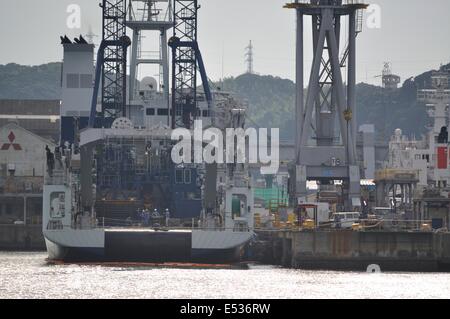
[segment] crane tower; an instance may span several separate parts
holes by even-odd
[[[319,185],[327,185],[337,181],[343,181],[343,206],[349,210],[360,205],[360,171],[356,156],[356,108],[355,97],[356,75],[356,38],[362,27],[362,10],[368,7],[359,1],[327,0],[296,1],[286,4],[285,8],[297,10],[297,34],[296,75],[297,80],[296,119],[296,159],[292,175],[295,180],[291,196],[299,203],[305,202],[307,195],[307,180],[319,181]],[[312,19],[313,59],[310,73],[306,98],[304,100],[304,19],[307,15]],[[345,16],[349,21],[347,43],[346,47],[340,42],[343,31],[342,21]],[[345,85],[342,67],[347,67],[348,75]]]
[[[198,117],[199,113],[197,105],[197,71],[200,71],[204,91],[206,100],[210,109],[212,108],[212,95],[210,90],[209,83],[202,57],[197,40],[197,25],[198,11],[200,7],[197,0],[174,0],[173,5],[173,11],[174,31],[173,36],[169,41],[169,45],[172,50],[172,128],[183,127],[190,128],[194,120]]]
[[[101,6],[103,13],[103,24],[102,41],[98,50],[94,90],[91,106],[91,112],[89,122],[89,127],[94,127],[95,125],[106,126],[110,126],[115,119],[126,116],[126,93],[127,83],[126,79],[127,63],[127,48],[131,44],[131,40],[126,36],[126,11],[127,9],[126,0],[102,0]],[[101,110],[99,114],[97,111],[97,100],[100,83],[102,87],[101,94]]]

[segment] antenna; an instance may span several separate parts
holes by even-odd
[[[89,25],[88,33],[84,36],[86,37],[88,43],[90,44],[94,44],[94,38],[98,37],[97,35],[93,33],[92,27],[93,26]]]
[[[400,76],[393,74],[392,69],[392,63],[390,62],[384,62],[384,67],[382,71],[382,74],[380,75],[375,76],[374,78],[382,78],[382,82],[383,88],[388,89],[397,89],[399,84],[400,84],[401,80]]]
[[[391,65],[392,66],[391,62],[384,62],[384,68],[382,72],[382,75],[385,76],[391,76],[392,74],[392,69]]]
[[[254,61],[253,50],[253,45],[251,39],[249,43],[250,44],[246,47],[246,51],[245,55],[246,59],[245,61],[247,64],[247,73],[250,74],[254,74],[253,61]]]

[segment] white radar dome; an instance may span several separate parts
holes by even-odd
[[[156,79],[152,77],[144,77],[140,82],[140,91],[156,91],[158,88],[158,83]]]
[[[133,128],[133,124],[131,120],[127,118],[123,117],[119,118],[117,118],[112,124],[111,128],[116,129],[131,129]]]

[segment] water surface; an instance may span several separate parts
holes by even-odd
[[[134,267],[115,267],[76,265],[48,265],[45,260],[46,253],[32,253],[0,252],[0,298],[175,298],[180,299],[201,298],[253,299],[266,298],[293,298],[297,299],[308,298],[359,298],[363,299],[372,298],[402,299],[407,298],[450,298],[450,274],[426,273],[388,273],[374,274],[350,272],[309,271],[284,269],[275,267],[251,265],[249,270],[209,269],[169,269]]]

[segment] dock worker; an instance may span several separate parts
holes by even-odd
[[[146,209],[147,210],[143,211],[144,219],[144,224],[145,226],[149,226],[150,218],[150,214],[148,210]]]
[[[55,163],[55,161],[54,154],[53,154],[47,144],[45,148],[46,152],[46,156],[48,172],[49,176],[52,177],[53,175],[53,171]]]
[[[60,147],[56,147],[55,150],[55,158],[59,166],[59,169],[62,169],[63,167],[62,159],[62,155]]]
[[[169,225],[170,216],[170,212],[168,208],[166,208],[165,213],[165,222],[167,228]]]
[[[153,214],[152,212],[152,217],[153,219],[157,219],[160,218],[160,215],[157,209],[154,209]]]

